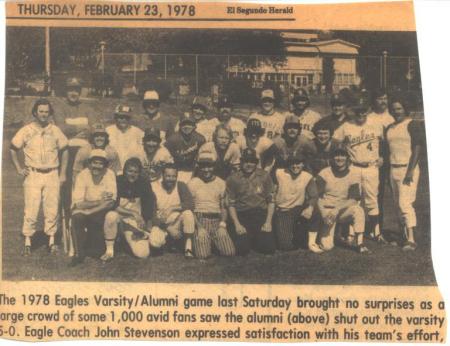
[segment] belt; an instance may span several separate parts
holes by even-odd
[[[195,214],[199,215],[199,216],[204,218],[213,219],[220,218],[221,216],[221,214],[219,213],[208,213],[196,212]]]
[[[391,167],[395,168],[399,168],[406,167],[409,165],[407,164],[391,164]]]
[[[353,165],[357,167],[363,168],[367,168],[376,165],[373,163],[362,163],[352,162],[352,166]]]
[[[28,167],[31,171],[45,174],[49,173],[55,170],[57,170],[57,168],[51,168],[43,169],[31,167]]]

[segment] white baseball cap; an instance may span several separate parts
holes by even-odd
[[[101,158],[105,160],[107,160],[107,156],[105,151],[101,149],[93,149],[90,154],[89,158],[90,160],[94,158]]]
[[[144,93],[144,101],[159,101],[159,95],[157,91],[153,90],[149,90]]]
[[[264,89],[266,90],[262,90],[261,95],[261,99],[269,98],[271,99],[275,99],[273,90],[269,89]]]

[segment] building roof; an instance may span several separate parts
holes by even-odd
[[[310,42],[291,42],[287,44],[286,48],[288,53],[316,53],[346,55],[358,55],[359,46],[355,44],[339,39],[333,39],[331,40],[318,41]]]

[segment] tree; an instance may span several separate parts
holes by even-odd
[[[329,94],[333,92],[333,85],[335,77],[334,62],[333,58],[331,57],[323,57],[322,61],[323,81],[324,86],[325,84],[325,89],[328,94],[329,92]]]

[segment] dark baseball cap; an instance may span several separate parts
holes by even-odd
[[[191,118],[188,114],[184,114],[180,119],[179,124],[180,127],[184,125],[185,124],[195,125],[195,123],[194,119]]]
[[[161,139],[160,130],[156,128],[152,127],[150,128],[146,128],[144,132],[144,134],[143,141],[154,140],[159,141],[160,143]]]
[[[264,134],[264,130],[262,127],[261,122],[257,119],[249,119],[247,123],[247,128],[246,126],[245,133],[248,134],[256,134],[260,136],[261,136]]]
[[[243,150],[241,157],[241,162],[249,162],[258,163],[259,161],[258,157],[257,157],[255,149],[247,148]]]
[[[288,158],[286,160],[287,165],[288,165],[305,162],[306,158],[304,154],[300,151],[298,150],[293,153],[289,154]]]
[[[309,101],[309,96],[306,90],[302,89],[297,89],[294,93],[292,101],[293,105],[294,104],[300,101]]]

